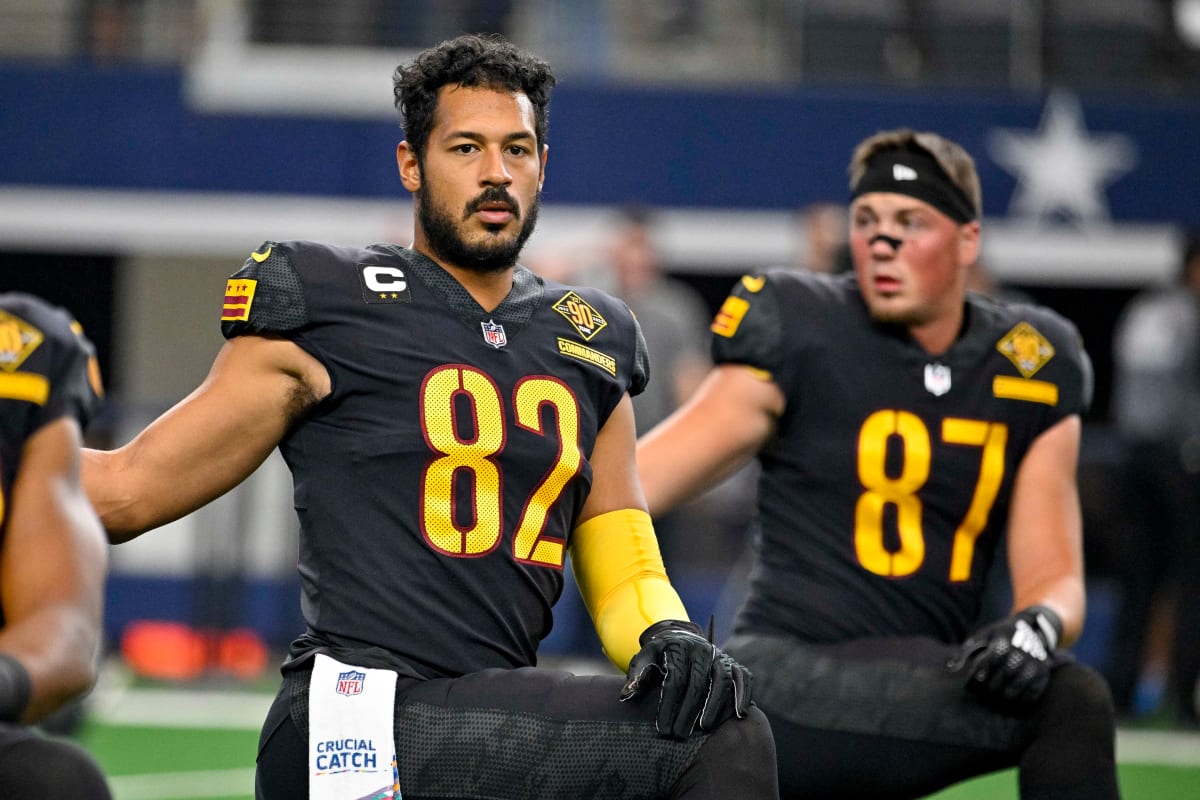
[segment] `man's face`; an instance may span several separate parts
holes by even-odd
[[[959,224],[927,203],[905,195],[883,192],[862,194],[851,206],[850,246],[861,291],[872,317],[880,321],[915,326],[933,322],[948,314],[957,314],[963,300],[965,269],[978,255],[978,222]]]
[[[450,86],[441,88],[434,123],[421,163],[404,142],[397,152],[404,185],[416,194],[417,233],[414,245],[447,265],[483,272],[502,270],[512,266],[536,224],[546,153],[537,148],[534,110],[526,95],[491,89]]]

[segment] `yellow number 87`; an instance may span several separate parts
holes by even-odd
[[[882,576],[905,577],[920,569],[925,557],[925,540],[922,522],[923,504],[916,494],[929,478],[932,451],[928,429],[919,417],[909,412],[883,409],[870,415],[861,427],[858,442],[858,477],[864,488],[856,504],[854,541],[856,556],[865,569]],[[955,532],[951,555],[950,580],[958,582],[969,580],[976,539],[984,528],[1004,477],[1007,427],[1004,423],[948,418],[942,422],[941,438],[945,443],[981,447],[981,463],[970,506]],[[895,508],[900,549],[890,550],[885,544],[883,521],[884,511],[889,504]],[[886,471],[887,444],[893,435],[902,442],[903,459],[900,474],[892,477]]]

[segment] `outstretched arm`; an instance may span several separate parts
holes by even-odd
[[[768,440],[786,403],[780,388],[761,372],[742,365],[726,364],[715,367],[685,405],[641,438],[637,446],[637,464],[645,497],[652,515],[663,514],[682,502],[714,486],[748,462]]]
[[[79,480],[81,435],[78,423],[71,417],[62,417],[42,427],[26,441],[12,492],[0,514],[7,514],[8,524],[0,555],[0,603],[4,612],[4,625],[0,632],[0,652],[7,662],[0,666],[0,702],[6,718],[28,723],[37,721],[90,688],[95,679],[101,641],[104,581],[107,567],[107,545],[100,525],[84,494]]]
[[[260,336],[242,336],[225,343],[204,382],[186,398],[158,418],[128,444],[114,451],[84,450],[83,479],[86,490],[113,542],[122,542],[192,512],[239,484],[264,461],[297,417],[330,392],[327,370],[312,356],[290,341]]]

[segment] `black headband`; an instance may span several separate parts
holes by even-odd
[[[851,201],[864,194],[874,192],[886,192],[907,195],[927,203],[961,224],[975,220],[977,215],[971,202],[964,191],[954,183],[933,156],[923,151],[909,150],[893,150],[877,154],[870,159],[862,176],[852,189]]]

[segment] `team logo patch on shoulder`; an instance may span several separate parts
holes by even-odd
[[[40,330],[21,319],[6,312],[0,311],[0,369],[11,372],[17,369],[44,340],[44,335]]]
[[[1049,341],[1029,323],[1022,321],[1006,334],[997,344],[997,349],[1008,358],[1024,378],[1029,378],[1041,369],[1055,354],[1055,350]]]
[[[742,320],[750,307],[749,301],[735,295],[730,295],[725,300],[715,316],[710,326],[712,332],[726,338],[732,338],[737,331]]]
[[[580,360],[598,367],[611,375],[615,376],[617,366],[616,359],[609,355],[577,342],[559,337],[557,340],[559,352],[568,357]]]
[[[370,304],[391,303],[406,303],[411,301],[411,294],[404,271],[399,267],[359,263],[357,267],[362,287],[364,301]]]
[[[608,324],[601,314],[589,303],[572,290],[565,295],[554,305],[554,309],[570,322],[579,334],[586,340],[590,340]]]
[[[257,284],[257,280],[242,278],[231,278],[227,282],[222,313],[222,322],[232,322],[248,320]]]

